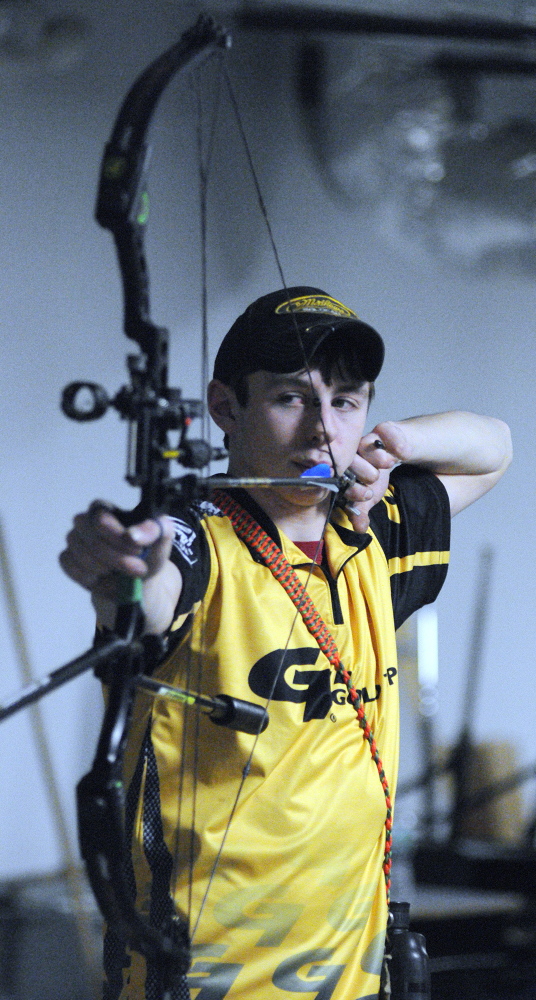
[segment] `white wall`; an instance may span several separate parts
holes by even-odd
[[[120,101],[137,72],[186,26],[173,7],[140,3],[135,25],[130,3],[94,12],[92,47],[81,70],[63,78],[1,74],[2,264],[0,268],[2,461],[0,507],[35,675],[45,674],[85,649],[93,632],[89,599],[62,575],[56,560],[73,514],[97,495],[127,506],[136,502],[135,492],[124,483],[125,428],[112,412],[99,423],[78,426],[61,415],[58,402],[63,385],[80,377],[102,382],[113,393],[125,382],[124,357],[130,346],[122,335],[120,288],[110,236],[98,228],[92,217],[100,156]],[[348,303],[385,335],[388,353],[371,420],[458,407],[493,413],[511,423],[517,458],[501,487],[454,522],[452,566],[440,601],[440,739],[455,738],[462,706],[478,558],[482,545],[492,543],[496,556],[482,683],[472,714],[476,736],[515,741],[521,762],[534,760],[532,557],[535,531],[528,501],[535,489],[533,372],[536,292],[532,278],[497,273],[481,279],[409,262],[382,244],[368,215],[340,207],[326,195],[313,164],[292,96],[292,42],[237,38],[230,61],[288,284],[313,283]],[[152,219],[149,234],[155,320],[169,326],[172,336],[172,384],[182,385],[185,395],[199,395],[198,247],[192,121],[177,90],[166,96],[156,131]],[[221,334],[251,298],[280,284],[233,126],[218,145],[216,183],[211,196],[210,313],[213,353]],[[1,775],[0,878],[51,870],[61,864],[27,713],[0,726]],[[74,839],[73,787],[91,759],[101,709],[99,683],[86,675],[41,703],[63,801]],[[5,604],[0,602],[1,692],[10,693],[20,685]]]

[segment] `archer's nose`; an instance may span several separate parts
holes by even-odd
[[[316,443],[329,443],[334,439],[336,432],[335,419],[331,405],[322,405],[319,401],[315,401],[315,403],[311,408],[311,438]]]

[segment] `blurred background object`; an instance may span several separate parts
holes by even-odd
[[[455,41],[366,36],[348,40],[304,40],[298,63],[298,85],[310,140],[329,191],[348,203],[365,202],[375,209],[377,223],[384,237],[401,250],[423,260],[433,256],[460,267],[485,270],[499,267],[536,273],[536,59],[529,44],[514,49],[504,43],[475,45],[473,41]]]
[[[89,27],[87,19],[68,10],[52,14],[48,5],[44,6],[37,0],[0,0],[0,73],[21,71],[29,73],[44,72],[64,73],[71,70],[84,58]]]

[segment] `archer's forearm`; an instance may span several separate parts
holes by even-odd
[[[400,461],[416,465],[441,475],[483,475],[503,472],[509,465],[512,455],[512,446],[509,428],[502,420],[463,411],[452,411],[444,413],[415,417],[394,422],[390,421],[380,424],[374,429],[389,451],[397,455]]]

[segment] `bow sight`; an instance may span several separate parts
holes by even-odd
[[[104,415],[109,407],[113,407],[129,424],[127,468],[126,479],[131,485],[141,487],[145,502],[144,513],[152,514],[165,508],[169,495],[177,493],[177,480],[169,480],[169,462],[174,459],[187,469],[203,469],[212,461],[225,458],[227,453],[224,449],[213,447],[204,439],[188,439],[187,433],[193,419],[203,417],[204,405],[200,400],[182,398],[182,390],[161,385],[157,394],[147,372],[144,355],[128,355],[127,363],[131,378],[131,386],[123,386],[112,400],[105,389],[96,383],[79,381],[71,383],[63,390],[61,404],[63,412],[70,418],[80,422],[95,420]],[[168,437],[170,431],[178,431],[178,441],[173,447]]]

